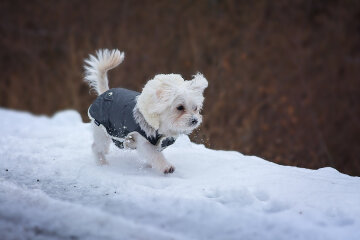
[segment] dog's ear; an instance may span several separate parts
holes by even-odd
[[[188,85],[189,89],[190,89],[200,94],[202,94],[204,91],[208,86],[208,82],[204,76],[200,73],[196,73],[198,74],[194,75],[192,80],[190,81],[188,81]]]
[[[177,95],[177,91],[179,87],[184,83],[184,79],[180,75],[176,74],[160,74],[157,75],[145,85],[142,91],[137,100],[137,106],[147,122],[156,130],[160,127],[160,115],[173,101]]]

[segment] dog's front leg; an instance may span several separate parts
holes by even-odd
[[[146,159],[151,165],[151,166],[164,173],[164,174],[173,173],[175,170],[174,166],[171,165],[165,158],[162,152],[158,151],[157,147],[153,145],[149,142],[142,136],[139,133],[136,132],[129,134],[127,141],[130,141],[124,145],[127,147],[134,149],[132,148],[136,148],[140,155]]]

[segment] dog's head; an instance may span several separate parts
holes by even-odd
[[[171,135],[182,134],[180,133],[189,134],[202,123],[202,117],[200,113],[202,108],[204,99],[203,94],[204,89],[208,86],[208,82],[202,74],[199,73],[194,76],[192,80],[186,81],[179,74],[161,74],[157,75],[145,85],[142,92],[137,99],[137,107],[142,114],[149,125],[162,134]]]

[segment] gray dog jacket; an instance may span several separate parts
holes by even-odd
[[[174,143],[175,139],[171,137],[165,138],[157,132],[155,137],[148,137],[135,120],[133,113],[136,103],[136,97],[141,93],[134,91],[121,88],[114,88],[105,92],[99,96],[97,98],[89,108],[88,113],[89,117],[93,119],[96,125],[102,125],[110,136],[117,147],[123,148],[123,142],[130,132],[137,132],[147,139],[152,144],[158,147],[160,151]]]

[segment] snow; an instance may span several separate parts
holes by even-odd
[[[180,137],[176,143],[165,150],[164,154],[176,167],[175,174],[164,175],[146,166],[135,151],[120,150],[113,146],[108,157],[110,164],[106,166],[97,166],[91,154],[92,137],[89,123],[83,123],[79,114],[70,110],[59,112],[51,118],[0,108],[0,227],[1,239],[222,239],[360,239],[360,178],[344,175],[332,168],[313,170],[278,165],[254,156],[246,156],[234,151],[215,151],[193,143],[185,136]]]

